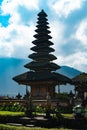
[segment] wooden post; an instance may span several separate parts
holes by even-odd
[[[28,90],[28,86],[26,86],[26,113],[25,111],[26,115],[26,116],[31,117],[32,117],[32,99],[31,94]]]
[[[46,101],[47,99],[46,110],[46,118],[50,118],[51,117],[50,114],[51,105],[51,101],[50,97],[49,92],[47,92]]]
[[[58,85],[58,93],[60,93],[60,85]]]

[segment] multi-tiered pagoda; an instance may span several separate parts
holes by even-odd
[[[31,94],[33,99],[46,99],[46,96],[48,92],[50,96],[52,98],[56,97],[55,96],[55,87],[56,85],[65,84],[71,81],[70,80],[70,79],[62,75],[55,72],[55,71],[61,67],[56,64],[52,62],[57,59],[57,58],[51,53],[55,51],[51,46],[54,44],[49,40],[53,38],[48,34],[52,33],[49,31],[48,21],[47,18],[47,14],[46,14],[43,9],[38,15],[37,28],[35,31],[37,33],[33,36],[37,39],[32,42],[35,45],[30,49],[34,52],[33,53],[29,55],[29,58],[33,59],[32,60],[31,62],[25,65],[25,67],[29,69],[29,71],[20,75],[17,76],[12,79],[14,80],[20,84],[28,85],[31,86]]]

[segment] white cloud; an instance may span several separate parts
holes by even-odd
[[[35,27],[34,23],[31,21],[29,21],[29,26],[27,26],[23,24],[19,14],[18,9],[19,6],[23,6],[23,7],[28,9],[26,10],[38,10],[39,8],[39,0],[33,0],[29,2],[29,0],[3,0],[1,8],[2,15],[7,15],[9,14],[11,16],[9,20],[9,25],[6,27],[0,26],[0,56],[8,56],[19,57],[23,58],[28,56],[30,51],[29,51],[31,46],[32,46],[31,42],[33,41],[33,38]],[[24,51],[26,52],[23,52]]]
[[[48,3],[51,8],[57,13],[59,17],[63,16],[64,17],[68,17],[68,15],[69,15],[74,11],[81,8],[84,1],[85,0],[55,0],[57,1],[53,0],[51,1],[49,0],[48,1]]]
[[[13,53],[14,52],[13,47],[10,43],[10,46],[9,43],[5,43],[5,41],[3,45],[3,43],[0,43],[0,57],[11,57]]]
[[[33,39],[33,37],[35,26],[34,27],[33,23],[31,23],[30,27],[22,25],[19,26],[19,25],[10,24],[7,28],[3,27],[0,27],[0,56],[11,56],[18,57],[19,55],[19,53],[20,52],[21,55],[20,56],[24,58],[26,56],[24,55],[23,54],[23,48],[25,51],[27,55],[27,52],[29,55],[29,49],[32,45],[31,43]],[[18,48],[19,50],[19,51],[18,53]]]
[[[78,26],[77,27],[76,33],[75,34],[75,38],[80,41],[81,44],[87,48],[86,44],[87,46],[87,18],[83,20],[82,20]]]
[[[55,21],[51,21],[50,24],[50,28],[51,34],[50,35],[52,36],[52,40],[51,40],[54,44],[54,45],[55,53],[54,51],[55,54],[60,53],[60,47],[65,44],[66,40],[64,37],[64,35],[66,27],[63,23],[57,20],[53,20]]]
[[[39,8],[39,0],[33,0],[29,2],[29,0],[14,0],[16,1],[12,0],[3,0],[2,4],[1,9],[3,12],[3,14],[9,14],[13,15],[17,10],[18,6],[23,6],[29,10],[34,9],[34,10],[38,10]]]
[[[84,19],[78,24],[74,26],[73,27],[73,32],[67,37],[66,37],[63,35],[62,34],[65,34],[65,29],[67,29],[65,25],[63,30],[62,31],[64,32],[60,33],[59,37],[61,35],[62,35],[62,37],[59,42],[59,51],[56,45],[56,48],[54,48],[60,52],[57,52],[56,54],[58,59],[56,61],[57,64],[62,65],[66,65],[71,66],[78,69],[79,70],[86,72],[87,72],[87,18]],[[67,51],[67,55],[66,55],[62,53],[66,50]],[[63,50],[62,49],[61,51],[61,47],[63,44],[65,48],[62,48]],[[57,26],[60,27],[61,29],[61,26]],[[69,47],[68,46],[69,43]],[[70,49],[68,48],[70,47]],[[68,53],[69,51],[70,53]],[[71,52],[70,51],[71,49]]]
[[[22,7],[28,8],[26,9],[30,11],[31,10],[38,10],[39,8],[39,0],[33,0],[29,2],[29,0],[3,0],[1,8],[2,14],[5,15],[9,14],[11,17],[9,21],[11,23],[19,24],[22,23],[21,18],[20,20],[20,15],[18,13],[18,7],[20,6],[24,6]]]
[[[61,22],[57,20],[53,20],[55,21],[50,22],[50,25],[51,29],[50,27],[52,38],[53,36],[53,42],[58,44],[59,42],[60,44],[60,41],[64,40],[62,39],[64,35],[65,27],[65,25]]]
[[[82,20],[77,26],[74,26],[76,27],[72,30],[75,30],[67,37],[65,37],[65,31],[67,28],[65,27],[67,26],[62,23],[57,21],[57,22],[52,21],[51,26],[51,28],[53,39],[54,44],[55,48],[55,54],[57,58],[57,60],[55,62],[60,65],[66,65],[71,66],[78,69],[79,70],[87,72],[87,50],[86,52],[87,48],[87,19]],[[67,51],[67,55],[65,55],[65,51]],[[63,46],[66,48],[61,48]],[[72,53],[70,51],[71,49]],[[69,43],[69,47],[68,46]],[[70,47],[70,49],[68,48]],[[61,50],[62,49],[64,50]]]
[[[56,61],[57,64],[62,65],[67,65],[78,69],[79,70],[87,72],[87,67],[86,69],[87,63],[87,53],[85,52],[78,52],[76,53],[75,53],[66,57],[65,57],[61,55],[59,55],[57,60]]]
[[[25,6],[28,10],[33,9],[39,10],[37,9],[39,9],[38,4],[39,6],[39,1],[41,0],[31,0],[29,3],[29,0],[17,0],[20,5]]]

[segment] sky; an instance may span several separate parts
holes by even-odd
[[[30,0],[32,1],[26,0],[0,0],[0,57],[10,57],[21,58],[26,59],[27,58],[29,54],[34,53],[29,49],[33,46],[32,41],[36,40],[32,36],[36,34],[34,30],[36,29],[37,21],[37,15],[43,8],[45,12],[46,12],[48,16],[48,20],[50,28],[52,38],[51,40],[54,44],[52,47],[56,50],[53,54],[58,58],[54,62],[61,66],[65,65],[70,66],[82,71],[83,72],[87,72],[87,0]]]

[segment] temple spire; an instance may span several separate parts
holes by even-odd
[[[49,40],[53,39],[52,38],[50,35],[51,31],[50,32],[49,27],[50,29],[47,17],[47,14],[46,14],[43,9],[40,13],[38,13],[37,23],[34,38],[36,39],[31,43],[33,43],[33,47],[29,48],[33,51],[32,54],[31,54],[27,57],[33,60],[24,66],[25,67],[29,69],[28,71],[13,78],[13,80],[14,80],[20,84],[28,85],[31,86],[31,92],[33,97],[35,98],[35,96],[39,95],[39,98],[44,98],[45,100],[47,92],[49,92],[50,96],[53,97],[54,97],[55,90],[55,86],[57,85],[64,84],[68,82],[69,84],[70,80],[70,79],[65,76],[62,75],[56,72],[56,70],[60,68],[60,66],[53,62],[53,61],[57,59],[57,57],[53,55],[53,53],[55,50],[51,47],[55,44]]]
[[[26,67],[33,71],[38,72],[43,72],[50,71],[48,72],[54,71],[60,68],[57,64],[53,63],[53,59],[54,60],[58,59],[51,53],[55,51],[51,46],[54,44],[49,40],[53,38],[49,35],[52,32],[50,31],[49,30],[47,15],[44,11],[43,9],[39,14],[38,12],[38,18],[36,27],[38,28],[35,30],[36,34],[34,35],[35,39],[32,43],[35,45],[30,49],[35,52],[31,54],[30,53],[29,58],[33,59],[31,60],[33,61],[29,63],[24,66]]]

